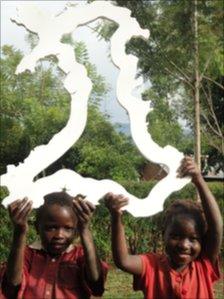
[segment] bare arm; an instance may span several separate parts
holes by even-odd
[[[106,203],[106,207],[107,206],[111,214],[112,232],[112,249],[114,261],[117,267],[129,273],[138,275],[142,273],[142,264],[141,259],[139,255],[131,255],[129,254],[125,238],[125,234],[124,227],[122,223],[122,213],[121,208],[128,203],[128,199],[121,195],[115,195],[110,193],[105,196]]]
[[[26,199],[18,200],[9,205],[9,214],[13,224],[14,228],[13,235],[13,239],[8,259],[6,271],[6,275],[7,281],[12,287],[16,287],[20,285],[22,281],[22,274],[24,259],[24,251],[26,243],[26,235],[28,228],[27,220],[30,212],[32,208],[32,203]]]
[[[183,162],[181,169],[182,175],[189,175],[192,177],[192,181],[198,190],[205,215],[208,226],[208,229],[205,238],[204,250],[204,254],[210,259],[213,264],[217,261],[217,259],[221,246],[222,241],[223,225],[222,217],[217,203],[215,199],[208,186],[204,180],[197,166],[194,162],[190,157],[186,157]]]
[[[93,239],[92,234],[89,228],[89,224],[92,214],[95,209],[95,207],[89,202],[81,200],[79,198],[75,198],[73,202],[74,208],[76,212],[76,214],[78,218],[78,228],[85,255],[85,273],[87,278],[89,282],[98,282],[98,281],[101,277],[101,266],[100,261],[97,255]]]

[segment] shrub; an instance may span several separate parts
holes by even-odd
[[[150,251],[159,251],[163,249],[162,244],[162,237],[161,233],[162,229],[162,213],[159,213],[151,217],[141,218],[135,218],[125,212],[124,219],[127,242],[131,252],[134,253],[138,253]],[[111,237],[110,228],[111,230],[110,217],[108,211],[102,202],[97,208],[91,224],[94,238],[99,255],[103,260],[112,261],[111,246],[110,241]],[[0,237],[1,241],[0,246],[0,261],[6,260],[10,246],[12,234],[12,226],[9,219],[7,211],[3,206],[0,206]],[[143,182],[129,181],[127,182],[123,182],[123,186],[131,193],[140,198],[145,198],[156,182]],[[196,196],[195,187],[191,184],[189,184],[181,190],[172,194],[165,202],[165,207],[169,206],[175,199],[187,199],[192,198],[193,200]],[[222,183],[209,183],[208,185],[216,198],[222,213],[224,212],[223,198],[224,192]],[[31,243],[37,237],[33,225],[34,215],[32,214],[29,221],[30,227],[28,238],[28,243]],[[5,189],[1,188],[1,199],[5,197],[6,193]]]

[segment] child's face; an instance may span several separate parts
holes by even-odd
[[[60,206],[55,204],[53,205],[47,206],[40,220],[40,223],[37,224],[37,229],[41,239],[42,245],[45,249],[50,255],[55,256],[61,255],[72,242],[74,238],[76,229],[77,223],[74,212],[69,208]]]
[[[192,261],[196,259],[199,255],[201,251],[201,237],[197,228],[195,220],[191,218],[187,217],[183,215],[178,215],[173,221],[173,222],[168,225],[164,235],[165,246],[167,255],[168,255],[171,267],[178,271],[183,269]]]

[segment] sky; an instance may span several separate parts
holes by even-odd
[[[107,83],[110,87],[110,90],[103,100],[101,106],[102,111],[110,116],[111,122],[116,123],[129,123],[128,116],[124,108],[120,106],[116,99],[116,82],[119,71],[113,64],[108,57],[109,51],[109,44],[102,40],[99,40],[94,32],[87,26],[80,27],[74,32],[73,37],[75,41],[84,41],[87,47],[89,56],[91,63],[96,65],[98,73],[105,77]],[[8,1],[1,0],[1,47],[5,44],[13,45],[17,49],[21,50],[25,54],[29,54],[29,48],[25,40],[26,30],[23,26],[19,26],[10,20],[12,18],[16,16],[16,8],[20,5],[35,5],[40,8],[47,11],[51,14],[57,14],[61,12],[69,1]],[[80,5],[85,5],[85,1],[76,1],[78,0],[69,2],[74,2]],[[93,27],[94,23],[89,23],[90,27]]]

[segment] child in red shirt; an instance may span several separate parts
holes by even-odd
[[[66,299],[81,299],[90,298],[91,295],[100,296],[104,293],[104,282],[107,272],[107,268],[106,264],[100,261],[97,256],[89,226],[90,219],[95,208],[91,203],[83,200],[81,196],[73,198],[63,191],[46,195],[44,204],[37,210],[35,227],[40,238],[40,243],[36,242],[30,246],[25,246],[28,226],[27,221],[32,208],[32,203],[28,199],[18,200],[9,205],[9,214],[13,224],[14,228],[13,240],[7,264],[2,280],[2,287],[0,293],[0,298],[8,298],[51,299],[55,298]],[[73,245],[73,239],[78,232],[81,240],[82,246],[77,246]]]
[[[194,183],[200,195],[202,207],[198,204],[191,201],[176,201],[166,212],[164,224],[164,232],[165,254],[158,254],[150,253],[139,255],[130,255],[128,251],[125,239],[124,227],[122,223],[122,213],[121,208],[127,204],[128,199],[121,195],[116,195],[109,193],[106,197],[106,204],[111,214],[112,220],[112,247],[114,260],[116,265],[123,270],[134,275],[133,290],[142,290],[145,299],[173,299],[177,298],[182,299],[210,299],[214,298],[213,289],[213,283],[219,278],[218,255],[221,247],[222,231],[222,218],[217,204],[213,196],[198,169],[196,165],[190,157],[186,157],[183,161],[179,171],[179,176],[191,176]]]

